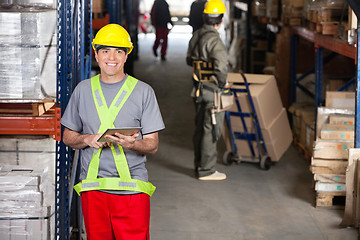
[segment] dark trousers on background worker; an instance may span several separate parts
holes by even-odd
[[[215,167],[217,160],[217,140],[216,136],[220,137],[224,120],[225,112],[220,112],[216,113],[215,116],[217,124],[214,126],[212,122],[211,113],[210,108],[215,104],[212,102],[202,102],[198,103],[195,103],[196,112],[195,123],[195,132],[193,140],[194,142],[194,151],[195,157],[194,161],[195,167],[195,171],[198,177],[207,176],[215,172]]]
[[[160,51],[161,56],[165,57],[167,50],[167,45],[169,29],[167,28],[156,27],[155,29],[156,33],[156,38],[153,47],[154,54],[157,50],[160,44],[161,44],[161,53]]]

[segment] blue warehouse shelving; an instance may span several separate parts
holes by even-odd
[[[322,35],[302,27],[291,27],[291,41],[290,86],[290,102],[292,103],[296,102],[296,89],[299,88],[315,100],[315,109],[316,109],[323,104],[323,64],[332,58],[335,54],[339,54],[354,59],[354,64],[357,63],[357,72],[354,78],[351,79],[337,91],[342,91],[348,86],[355,83],[358,87],[359,75],[359,64],[357,60],[358,58],[358,48],[354,45],[348,44],[347,42],[328,36]],[[308,41],[314,43],[315,59],[315,66],[310,69],[299,77],[297,77],[297,58],[299,37]],[[315,71],[315,93],[312,93],[301,84],[301,80]],[[329,49],[332,53],[328,56],[324,58],[324,49]],[[356,137],[355,147],[359,147],[359,139]],[[359,101],[357,93],[356,95],[356,102]],[[356,86],[356,93],[358,92],[358,88]],[[360,112],[357,109],[356,105],[356,112]],[[356,121],[358,118],[356,113],[356,115]]]

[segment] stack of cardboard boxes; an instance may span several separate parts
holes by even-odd
[[[53,186],[47,182],[47,169],[40,169],[9,165],[4,165],[0,167],[0,200],[1,204],[0,209],[0,235],[2,240],[13,239],[54,239],[54,197],[55,195]]]
[[[273,75],[253,74],[244,74],[249,84],[250,93],[252,98],[257,116],[268,154],[272,161],[275,162],[279,161],[292,142],[292,136],[286,110],[282,104],[277,86],[276,81]],[[244,83],[243,79],[239,73],[228,73],[228,81],[231,88],[242,88]],[[237,95],[241,108],[241,112],[246,113],[252,112],[252,110],[247,93],[239,93]],[[242,156],[251,156],[251,152],[248,144],[246,140],[237,139],[235,140],[238,150],[238,154]],[[231,116],[230,122],[233,132],[244,132],[244,127],[241,121],[241,118],[237,116]],[[232,147],[230,143],[228,129],[227,125],[224,129],[224,135],[227,151],[232,151]],[[248,117],[246,120],[246,126],[249,133],[254,133],[255,129],[253,121]],[[231,109],[228,110],[231,112],[238,112],[237,106],[235,102]],[[257,142],[253,141],[252,143],[256,150]]]
[[[332,206],[334,196],[345,196],[346,192],[346,180],[345,176],[348,163],[348,150],[354,147],[354,93],[346,92],[327,92],[326,97],[326,106],[318,108],[317,116],[316,137],[314,144],[313,154],[310,169],[314,175],[316,196],[316,206]]]

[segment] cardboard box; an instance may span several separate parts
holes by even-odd
[[[342,174],[343,175],[329,174],[314,174],[314,180],[316,181],[326,183],[324,182],[331,183],[346,183],[346,175]]]
[[[283,155],[289,147],[293,140],[291,131],[286,111],[283,107],[283,109],[276,119],[272,122],[270,126],[262,131],[266,147],[269,155],[272,161],[279,161]]]
[[[2,240],[23,240],[34,239],[50,240],[54,239],[54,235],[55,231],[54,227],[55,225],[55,213],[52,216],[44,218],[32,219],[0,219],[0,235]]]
[[[355,120],[355,116],[354,115],[338,114],[330,114],[329,117],[329,122],[330,124],[343,125],[354,125]]]
[[[10,192],[0,191],[0,200],[2,205],[0,209],[4,207],[16,209],[17,208],[30,208],[28,209],[40,207],[43,205],[43,192],[36,191],[30,190],[23,190],[21,191],[12,191]]]
[[[285,108],[284,107],[280,113],[269,126],[269,128],[265,129],[261,129],[266,148],[269,156],[273,162],[279,161],[292,142],[292,135]],[[249,146],[248,142],[246,140],[236,139],[235,141],[237,146],[239,155],[247,157],[252,156]],[[223,131],[226,148],[228,151],[232,151],[232,149],[229,138],[229,133],[225,131]],[[255,156],[258,156],[257,145],[256,141],[251,141],[255,152]]]
[[[313,155],[315,133],[315,122],[310,123],[312,124],[306,124],[305,137],[305,147],[308,152],[312,155]]]
[[[317,139],[315,142],[314,150],[313,155],[314,158],[329,159],[347,159],[348,157],[348,149],[354,147],[354,141],[338,140],[327,140]]]
[[[310,137],[310,136],[307,135],[307,130],[308,126],[314,126],[315,124],[315,112],[314,107],[310,107],[312,108],[308,108],[298,109],[301,120],[299,141],[302,146],[306,148],[308,141],[308,144],[311,144],[310,139],[306,139]]]
[[[348,165],[348,161],[344,160],[332,159],[319,159],[312,157],[311,162],[310,171],[314,174],[329,174],[342,175],[346,174],[346,170]]]
[[[32,190],[39,191],[41,186],[45,181],[47,177],[47,171],[43,169],[39,169],[21,166],[5,165],[0,167],[0,191],[11,191],[28,190]]]
[[[269,128],[269,126],[272,122],[279,114],[282,110],[283,107],[275,78],[273,75],[255,74],[244,74],[248,82],[250,92],[254,106],[261,128]],[[239,73],[229,73],[227,78],[228,84],[229,82],[231,88],[244,88],[243,83],[244,83],[243,79]],[[249,100],[245,94],[240,94],[239,98],[240,104],[243,112],[247,112],[252,109]],[[236,105],[228,111],[236,111],[237,113]]]
[[[290,120],[291,126],[294,136],[300,138],[302,123],[302,116],[303,116],[302,112],[315,113],[315,108],[313,103],[293,103],[288,109],[288,111],[290,114],[291,119]]]
[[[354,125],[342,125],[328,124],[324,124],[322,128],[320,134],[320,139],[337,140],[354,140]]]
[[[346,191],[346,184],[342,183],[340,183],[316,182],[315,185],[315,190],[318,192],[328,192],[345,193]]]
[[[35,161],[37,165],[48,169],[48,176],[51,183],[55,184],[56,142],[53,138],[45,137],[32,136],[27,138],[23,137],[12,138],[6,137],[0,137],[0,164],[5,165],[15,165],[28,167],[34,166]]]
[[[329,108],[347,109],[351,110],[355,110],[355,93],[353,92],[333,91],[327,91],[326,93],[325,106]]]
[[[336,114],[349,115],[353,115],[356,113],[352,110],[344,109],[332,108],[322,107],[318,107],[317,111],[316,128],[316,136],[320,136],[320,132],[324,124],[329,123],[329,119],[331,115]]]

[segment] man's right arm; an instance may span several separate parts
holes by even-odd
[[[88,147],[93,147],[97,149],[103,147],[108,146],[108,143],[104,142],[97,142],[97,140],[101,137],[101,133],[93,135],[82,134],[75,131],[73,131],[67,128],[65,128],[63,134],[63,140],[64,144],[75,149],[82,149]]]

